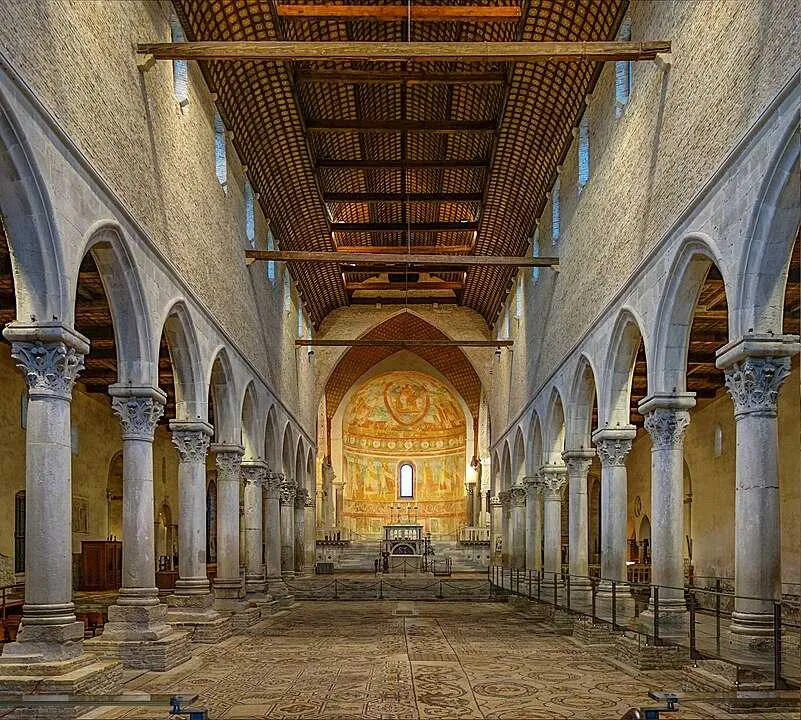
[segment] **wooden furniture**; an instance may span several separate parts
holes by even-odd
[[[21,596],[23,585],[15,585],[0,588],[0,644],[7,642],[13,642],[16,638],[19,625],[21,621],[22,611],[24,600]]]
[[[178,572],[173,570],[160,570],[156,572],[156,587],[160,590],[171,590],[175,588],[175,584],[178,577]]]
[[[81,590],[99,591],[104,590],[118,590],[122,584],[122,543],[118,541],[82,541],[81,576]]]

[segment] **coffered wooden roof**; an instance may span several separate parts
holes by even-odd
[[[204,61],[200,63],[211,89],[218,94],[218,106],[282,250],[333,250],[340,247],[403,246],[482,255],[523,255],[559,163],[600,66],[590,62],[503,63],[326,61],[278,62],[268,60]],[[303,0],[174,0],[189,40],[370,41],[573,41],[614,39],[627,0],[476,0],[465,4],[430,0],[412,3],[411,33],[406,22],[407,5],[390,0],[368,2],[376,17],[364,18],[364,6],[311,4]],[[422,287],[418,275],[354,272],[336,264],[311,265],[289,264],[315,325],[333,309],[351,302],[372,302],[383,293],[389,299],[413,290],[414,302],[424,301],[431,290],[437,302],[459,302],[475,309],[491,324],[497,315],[515,268],[482,266],[432,273]],[[359,292],[370,281],[383,285]]]

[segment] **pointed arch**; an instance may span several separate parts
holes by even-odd
[[[502,489],[507,490],[512,486],[512,461],[508,438],[504,443],[503,458],[502,465],[503,469],[502,473]]]
[[[538,414],[533,414],[531,422],[531,426],[529,432],[529,458],[531,475],[535,474],[544,463],[543,452],[543,443],[541,423]]]
[[[177,420],[207,420],[207,408],[206,385],[200,357],[196,331],[189,310],[183,300],[176,300],[168,309],[161,324],[163,334],[166,338],[175,383],[175,416]]]
[[[282,438],[282,471],[287,477],[291,477],[294,470],[294,460],[292,436],[292,431],[290,423],[288,421],[285,425]]]
[[[514,447],[514,462],[512,479],[514,483],[518,484],[523,482],[523,478],[526,473],[526,457],[524,437],[522,429],[519,426],[515,434]]]
[[[492,494],[495,495],[500,491],[500,482],[502,475],[501,461],[497,450],[492,453],[491,476],[490,481]]]
[[[725,296],[729,296],[729,284],[721,269],[720,255],[710,237],[697,233],[686,237],[676,255],[656,315],[657,320],[652,371],[649,376],[654,392],[681,393],[686,391],[686,371],[693,315],[710,268],[715,265],[723,278]]]
[[[158,386],[157,356],[152,355],[153,341],[147,319],[149,315],[147,298],[142,286],[137,266],[119,225],[111,221],[102,221],[93,225],[85,235],[81,260],[90,254],[96,265],[111,314],[116,350],[118,380],[119,384]],[[77,268],[70,276],[74,278],[74,283],[70,290],[71,297],[76,298],[79,273]]]
[[[228,352],[225,347],[221,346],[216,350],[210,369],[210,375],[208,380],[209,396],[213,402],[214,412],[214,419],[215,441],[222,444],[231,445],[239,444],[241,433],[240,415],[236,410],[233,373]]]
[[[592,363],[585,353],[581,353],[571,387],[570,398],[567,409],[565,446],[569,450],[590,449],[593,426],[593,411],[598,409],[597,385],[595,379],[595,371]]]
[[[563,464],[562,453],[565,448],[565,433],[566,435],[564,405],[561,394],[555,385],[551,390],[546,418],[546,431],[544,440],[545,460],[548,464]]]
[[[316,479],[315,456],[313,448],[309,447],[307,456],[306,467],[307,487],[313,492],[316,487]]]
[[[258,401],[253,381],[251,380],[246,387],[242,402],[241,417],[241,426],[242,444],[245,449],[245,459],[251,459],[260,458],[260,451],[264,444],[258,433],[259,426],[258,417]]]
[[[294,476],[298,490],[305,489],[307,485],[307,479],[305,469],[304,447],[302,439],[299,437],[295,453]]]
[[[599,427],[621,426],[630,424],[630,411],[632,382],[637,354],[641,344],[645,346],[646,359],[648,355],[648,348],[641,330],[642,325],[630,308],[623,308],[619,314],[612,333],[605,364],[606,371],[604,377],[605,386],[600,396],[603,402],[599,415]]]
[[[280,465],[280,459],[278,456],[278,446],[276,410],[275,405],[271,405],[266,417],[265,430],[265,459],[272,469],[277,469]]]

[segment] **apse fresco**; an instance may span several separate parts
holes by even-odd
[[[466,521],[464,484],[466,430],[465,415],[459,403],[447,387],[429,375],[411,371],[391,371],[370,379],[353,394],[343,416],[343,473],[345,477],[343,521],[351,531],[366,538],[379,538],[386,523],[418,520],[436,538],[456,537]],[[414,499],[399,500],[398,469],[403,462],[410,462],[415,468]]]

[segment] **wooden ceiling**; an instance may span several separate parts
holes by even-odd
[[[282,250],[330,251],[334,249],[408,247],[413,251],[490,255],[524,255],[539,214],[600,66],[591,62],[502,63],[326,61],[322,62],[230,61],[207,60],[200,63],[234,143]],[[292,0],[174,0],[189,41],[272,41],[465,42],[613,40],[625,10],[626,0],[480,0],[459,6],[439,0],[411,4],[411,30],[407,22],[407,5],[389,0],[373,0],[366,11],[349,4],[324,5]],[[289,264],[315,326],[334,308],[353,302],[432,302],[456,302],[472,307],[493,324],[516,269],[512,267],[425,268],[424,276],[399,272],[393,279],[383,270],[353,272],[339,264]]]

